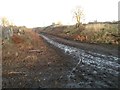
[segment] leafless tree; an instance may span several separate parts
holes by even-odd
[[[79,27],[81,23],[81,20],[83,17],[84,16],[82,8],[78,7],[74,10],[74,17],[76,20],[76,26]]]
[[[13,36],[13,31],[12,26],[13,24],[9,22],[9,21],[6,17],[2,17],[1,19],[2,31],[2,38],[7,39],[9,40],[10,36]]]
[[[6,17],[2,17],[1,19],[1,23],[3,27],[9,26],[9,22],[7,18]]]

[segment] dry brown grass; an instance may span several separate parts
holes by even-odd
[[[105,24],[90,24],[86,25],[85,29],[88,30],[95,31],[99,31],[105,27]]]

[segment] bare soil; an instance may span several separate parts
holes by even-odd
[[[104,43],[105,44],[100,43],[102,44],[96,43],[91,43],[85,42],[75,41],[71,39],[66,37],[67,38],[60,36],[62,37],[53,34],[43,33],[41,33],[48,36],[46,37],[49,37],[53,39],[53,40],[66,45],[79,48],[87,51],[92,51],[98,53],[105,54],[106,55],[110,55],[118,57],[118,49],[119,45],[106,44]]]
[[[64,87],[65,83],[67,83],[67,80],[66,75],[67,75],[69,70],[71,70],[74,65],[73,63],[74,61],[69,55],[69,57],[63,53],[62,53],[56,49],[58,48],[53,48],[40,37],[36,34],[32,32],[26,32],[32,37],[36,37],[31,41],[34,43],[30,44],[26,43],[21,39],[25,36],[15,36],[13,40],[14,43],[6,43],[3,45],[2,54],[3,52],[2,63],[2,70],[3,68],[2,75],[2,80],[3,78],[2,87],[5,88],[49,88]],[[36,52],[36,50],[39,50],[39,52]],[[29,50],[33,50],[32,52]],[[25,37],[24,39],[26,40]],[[17,38],[17,42],[16,40]],[[64,76],[64,80],[63,78]]]
[[[78,84],[79,83],[82,89],[83,88],[92,88],[101,88],[110,87],[115,88],[119,85],[118,84],[117,78],[111,75],[104,74],[104,72],[98,71],[97,72],[99,73],[95,74],[91,74],[92,71],[96,70],[96,68],[92,68],[88,65],[84,63],[82,65],[82,62],[79,68],[78,66],[76,70],[71,73],[74,73],[75,77],[71,77],[71,80],[69,80],[68,75],[70,75],[71,71],[77,64],[78,62],[71,56],[65,53],[61,50],[56,47],[55,47],[47,42],[42,37],[35,33],[31,31],[26,31],[26,34],[21,36],[16,36],[12,37],[12,44],[11,42],[7,42],[3,44],[2,53],[3,53],[2,58],[2,75],[3,83],[2,87],[5,88],[80,88]],[[101,54],[106,54],[116,56],[117,52],[116,48],[111,48],[111,50],[109,50],[110,47],[105,48],[105,47],[98,45],[93,45],[84,43],[78,44],[78,42],[66,40],[62,38],[54,37],[56,36],[47,35],[47,36],[60,43],[79,48],[81,48],[88,51],[88,50],[103,53]],[[93,83],[88,84],[80,83],[78,82],[83,81],[87,82],[91,79],[90,77],[94,78],[90,81]],[[100,81],[103,81],[108,84],[102,85],[104,84],[103,82],[100,86]],[[98,80],[97,84],[94,84],[96,80],[97,82]],[[112,81],[114,82],[112,84],[111,81]],[[112,78],[111,79],[111,80],[108,79]]]

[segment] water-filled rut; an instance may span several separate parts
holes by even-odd
[[[52,40],[52,38],[48,37],[45,35],[40,34],[40,36],[42,36],[47,42],[60,49],[65,53],[72,56],[76,61],[77,63],[75,67],[70,71],[69,75],[66,75],[69,80],[73,79],[72,78],[76,79],[82,75],[84,78],[81,79],[76,82],[71,81],[71,83],[69,83],[64,87],[79,87],[77,88],[82,87],[118,87],[118,78],[119,72],[118,68],[120,68],[120,64],[118,62],[119,58],[114,56],[106,55],[97,53],[90,51],[86,51],[79,48],[74,47],[59,43],[56,41]]]

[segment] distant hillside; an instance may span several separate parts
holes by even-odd
[[[61,37],[70,39],[79,41],[83,42],[98,43],[105,43],[114,44],[118,44],[120,40],[120,33],[118,31],[118,22],[111,23],[107,22],[102,22],[104,23],[91,23],[82,25],[78,28],[77,29],[75,25],[67,26],[55,26],[57,27],[51,26],[46,27],[43,29],[39,31],[42,32],[54,35]]]

